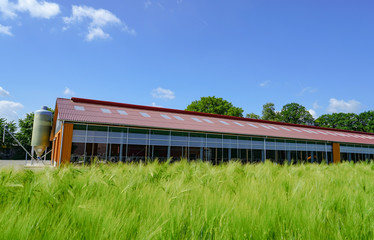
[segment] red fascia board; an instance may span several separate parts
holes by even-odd
[[[99,105],[119,107],[148,110],[153,111],[169,112],[172,113],[187,114],[197,116],[213,117],[215,118],[236,120],[252,122],[264,123],[271,124],[286,126],[296,127],[300,127],[314,129],[327,130],[341,132],[354,133],[361,134],[374,135],[374,133],[371,133],[355,131],[339,129],[328,128],[315,126],[296,124],[279,122],[264,120],[239,117],[207,113],[182,110],[165,108],[149,106],[122,103],[107,101],[88,99],[72,97],[71,101],[78,103],[83,103]]]

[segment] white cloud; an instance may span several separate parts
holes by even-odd
[[[271,82],[268,80],[266,81],[265,81],[259,84],[260,87],[265,87]]]
[[[29,12],[32,17],[42,18],[49,19],[59,14],[60,12],[59,4],[50,2],[33,0],[19,0],[16,8],[18,11],[25,12]]]
[[[75,92],[70,89],[71,88],[65,87],[65,89],[63,93],[65,94],[63,95],[70,95],[68,96],[75,95]]]
[[[333,113],[337,112],[354,113],[358,112],[361,107],[361,103],[355,100],[350,100],[346,102],[347,101],[342,100],[338,100],[334,98],[331,98],[329,101],[328,112]]]
[[[58,4],[52,2],[33,0],[20,0],[16,3],[10,2],[7,0],[0,0],[0,11],[5,18],[14,18],[17,16],[17,12],[28,12],[32,17],[49,19],[59,14],[60,12],[60,8]]]
[[[313,117],[314,118],[316,119],[317,118],[317,114],[315,110],[311,109],[309,110],[308,110]]]
[[[0,24],[0,34],[2,34],[11,36],[13,35],[10,30],[11,30],[11,27],[9,26],[5,26]]]
[[[0,86],[0,96],[5,97],[9,97],[10,95],[9,91],[7,91]]]
[[[149,8],[152,4],[153,3],[149,0],[145,1],[144,4],[145,8]]]
[[[85,6],[80,6],[72,5],[72,15],[69,17],[64,17],[63,20],[66,24],[82,23],[85,19],[90,21],[88,27],[88,32],[86,36],[86,40],[90,41],[99,38],[105,39],[110,37],[110,35],[104,32],[103,28],[108,25],[118,25],[122,26],[122,30],[130,34],[135,34],[134,30],[129,28],[126,24],[121,22],[119,18],[109,11],[104,9],[95,9],[91,7]]]
[[[174,92],[168,89],[164,89],[160,87],[159,87],[155,89],[153,89],[151,93],[154,98],[168,99],[170,100],[175,98],[175,96]]]
[[[23,109],[24,106],[20,103],[11,101],[1,100],[0,103],[0,117],[6,118],[6,119],[10,121],[13,120],[17,120],[18,118],[18,111],[22,109]]]
[[[97,28],[90,28],[88,33],[86,37],[87,42],[88,41],[91,41],[96,38],[106,39],[111,37],[110,36],[110,35],[106,33],[100,28],[99,27]]]
[[[0,12],[4,18],[11,18],[11,19],[16,17],[18,15],[15,13],[15,9],[16,5],[13,3],[9,3],[9,1],[7,0],[0,0]]]

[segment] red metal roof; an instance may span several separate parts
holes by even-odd
[[[78,98],[66,99],[58,98],[56,103],[58,110],[59,118],[66,121],[86,123],[93,123],[119,125],[183,130],[222,133],[286,138],[350,143],[367,144],[374,145],[374,134],[368,133],[350,131],[284,123],[220,115],[154,107],[95,100]]]

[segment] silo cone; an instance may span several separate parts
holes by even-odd
[[[49,145],[50,142],[49,139],[51,128],[52,116],[52,112],[48,111],[46,106],[43,106],[42,109],[35,111],[34,116],[33,128],[31,146],[33,146],[37,156],[41,157],[45,150]]]

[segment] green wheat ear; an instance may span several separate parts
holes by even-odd
[[[69,166],[57,169],[25,170],[0,169],[0,218],[1,230],[0,239],[197,239],[373,239],[374,229],[373,199],[374,189],[374,165],[372,161],[353,164],[346,162],[337,165],[315,164],[279,165],[267,161],[263,164],[242,164],[236,161],[215,165],[207,162],[182,160],[174,162],[156,162],[108,164],[92,164],[88,166]],[[92,158],[92,163],[101,160]]]

